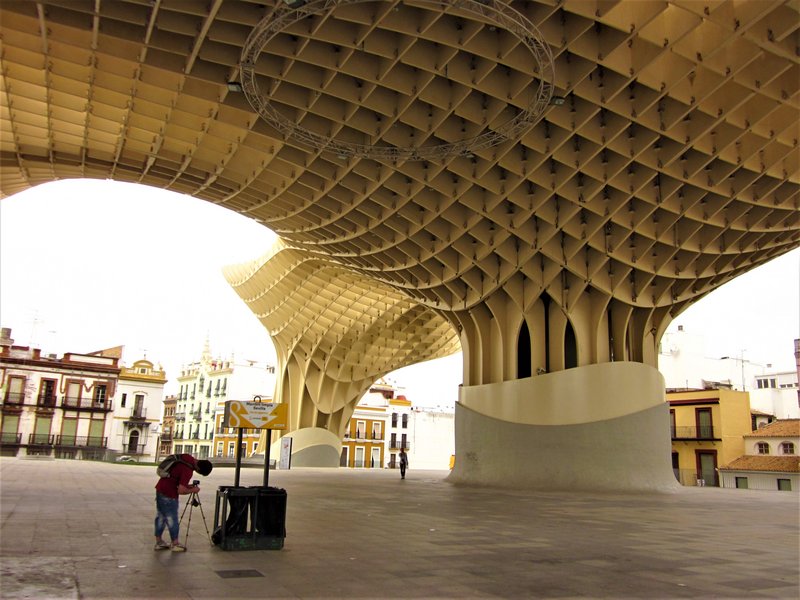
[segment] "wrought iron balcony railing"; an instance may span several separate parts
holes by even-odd
[[[37,396],[37,406],[44,408],[55,408],[56,404],[56,396],[54,395],[41,394]]]
[[[715,440],[720,439],[717,434],[714,426],[709,425],[707,426],[689,426],[671,427],[671,436],[673,440]]]
[[[7,392],[3,402],[6,404],[10,404],[19,405],[24,404],[25,400],[25,392]]]
[[[20,445],[21,443],[22,433],[1,432],[0,435],[0,445]]]
[[[56,446],[81,447],[103,448],[107,447],[107,437],[88,436],[62,435],[58,435],[54,437]]]
[[[55,436],[52,434],[42,434],[33,433],[29,434],[28,443],[30,445],[53,445],[54,440]]]
[[[64,408],[87,410],[92,410],[111,411],[113,408],[113,404],[111,399],[101,399],[67,396],[63,396],[61,406]]]

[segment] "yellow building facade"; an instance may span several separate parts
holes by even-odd
[[[673,472],[683,485],[719,486],[719,467],[727,464],[744,454],[744,435],[751,433],[751,419],[749,393],[725,389],[677,392],[667,392],[667,398],[670,408],[670,419]]]
[[[384,464],[385,433],[387,416],[385,407],[375,406],[363,406],[359,405],[347,425],[342,443],[340,466],[356,468],[382,468]]]

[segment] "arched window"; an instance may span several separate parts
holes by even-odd
[[[518,336],[517,351],[517,377],[522,378],[531,377],[531,341],[529,329],[525,320],[523,320]]]
[[[782,442],[780,446],[782,454],[787,455],[791,455],[795,454],[795,447],[794,443],[790,442]]]
[[[767,455],[770,453],[769,444],[765,442],[758,442],[756,446],[757,453],[760,455]]]
[[[577,351],[577,343],[575,333],[571,323],[567,320],[565,332],[564,347],[564,365],[565,369],[573,368],[578,366]]]

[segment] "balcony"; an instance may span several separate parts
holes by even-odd
[[[714,426],[709,425],[697,427],[693,426],[671,427],[671,436],[672,440],[707,440],[719,441],[720,439],[716,433]]]
[[[4,402],[5,405],[23,405],[25,401],[25,396],[24,392],[8,392],[5,397]]]
[[[98,411],[104,411],[108,412],[113,410],[113,402],[109,399],[73,397],[71,396],[63,396],[61,406],[65,409],[79,410]]]
[[[37,402],[36,406],[39,408],[54,409],[56,405],[56,396],[53,394],[41,394],[37,396]]]
[[[21,443],[22,433],[1,432],[0,435],[0,445],[20,445]]]
[[[133,408],[129,417],[129,420],[135,421],[139,421],[146,420],[146,408]]]
[[[145,453],[146,444],[125,444],[122,451],[126,454],[131,455],[141,455]]]
[[[405,442],[392,439],[390,442],[390,449],[401,449],[410,450],[410,444],[407,440]]]
[[[57,435],[55,438],[55,445],[60,447],[83,448],[107,448],[107,437],[85,436],[63,435]]]
[[[28,445],[39,446],[53,446],[55,436],[51,434],[42,434],[30,433],[28,440]]]
[[[379,441],[383,439],[383,437],[381,433],[379,433],[373,432],[372,437],[373,440],[377,440]]]

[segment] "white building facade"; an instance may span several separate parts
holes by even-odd
[[[132,367],[122,367],[114,400],[114,409],[110,424],[109,447],[123,455],[127,455],[148,462],[155,462],[159,453],[159,439],[162,417],[164,394],[164,387],[167,381],[166,374],[161,368],[156,368],[153,363],[144,358],[133,363]]]
[[[399,468],[399,454],[401,449],[406,450],[410,469],[431,470],[442,470],[450,468],[455,449],[454,420],[454,411],[441,408],[416,407],[403,394],[394,396],[395,390],[381,379],[359,402],[351,421],[356,426],[348,429],[345,439],[348,454],[355,452],[355,460],[345,461],[343,452],[342,466],[379,466],[376,461],[378,440],[383,440],[383,467],[391,469]],[[357,440],[352,438],[359,435],[359,420],[363,421],[362,461],[359,461]],[[355,447],[349,448],[355,442]]]
[[[234,456],[236,433],[221,428],[221,416],[227,400],[252,400],[256,396],[261,396],[264,401],[268,401],[273,397],[275,385],[275,367],[251,361],[236,362],[234,358],[213,358],[206,342],[201,359],[183,367],[178,378],[179,389],[177,397],[173,438],[173,452],[178,453],[188,453],[200,458],[220,457],[225,458]],[[258,442],[259,432],[246,432],[248,437],[243,444],[249,449]]]
[[[666,389],[685,390],[724,387],[750,393],[751,408],[774,416],[779,419],[789,419],[800,418],[800,404],[798,400],[798,374],[794,371],[781,371],[773,369],[771,364],[760,364],[746,360],[741,351],[738,356],[706,357],[703,335],[686,331],[679,325],[677,329],[664,334],[659,348],[658,367],[665,380]]]
[[[0,427],[0,452],[6,456],[24,456],[29,455],[102,460],[114,460],[124,453],[136,460],[155,460],[162,403],[166,375],[147,360],[138,360],[129,369],[122,364],[122,346],[90,353],[66,353],[61,357],[51,354],[43,355],[40,349],[14,345],[10,330],[4,328],[0,334],[0,400],[2,404]]]
[[[411,451],[409,455],[409,464],[419,469],[427,469],[440,470],[449,469],[451,465],[451,459],[455,453],[455,412],[439,408],[414,407],[410,415],[410,439]]]
[[[800,492],[800,419],[788,419],[773,422],[744,437],[745,455],[720,468],[721,486],[731,488],[786,491]]]

